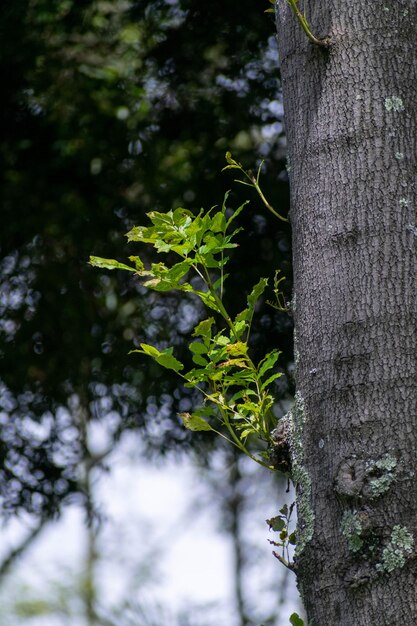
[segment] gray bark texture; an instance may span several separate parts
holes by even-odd
[[[294,480],[297,492],[298,526],[297,575],[310,626],[416,626],[417,620],[417,214],[417,0],[310,0],[307,5],[309,22],[316,37],[332,37],[328,49],[309,43],[286,0],[277,0],[277,22],[289,158],[294,267],[297,396],[289,428]]]

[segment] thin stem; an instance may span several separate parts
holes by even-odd
[[[219,313],[220,313],[228,325],[237,342],[238,341],[238,337],[232,320],[224,306],[221,299],[214,288],[208,269],[203,263],[201,263],[204,269],[206,275],[206,279],[203,279],[208,288],[210,293],[214,299],[218,308]]]
[[[310,41],[316,45],[324,47],[328,47],[330,44],[330,38],[318,39],[312,32],[306,16],[302,14],[298,8],[297,3],[298,0],[287,0],[288,4],[290,5],[298,20],[303,30]]]
[[[29,533],[17,547],[13,548],[0,564],[0,581],[4,578],[17,560],[35,540],[41,532],[48,520],[46,517],[41,517],[38,523]]]
[[[270,204],[267,200],[262,191],[258,183],[256,178],[252,176],[249,176],[249,178],[253,184],[254,187],[262,201],[268,210],[276,217],[280,220],[288,223],[289,221],[288,219],[280,215]]]
[[[294,564],[288,561],[276,552],[274,551],[271,553],[288,569],[292,571],[294,571]]]

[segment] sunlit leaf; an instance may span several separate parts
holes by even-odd
[[[152,229],[146,227],[140,226],[134,226],[126,235],[128,242],[134,242],[153,243],[156,238],[155,234],[152,235]]]
[[[182,412],[184,413],[179,413],[179,416],[182,420],[184,425],[187,429],[195,432],[198,431],[212,431],[212,428],[208,422],[201,417],[197,415],[192,415],[186,412]]]
[[[226,226],[226,228],[228,228],[232,222],[233,221],[234,221],[245,207],[249,202],[250,201],[245,201],[242,205],[237,208],[228,220]]]
[[[135,263],[136,271],[140,272],[144,269],[144,265],[140,257],[136,256],[129,256],[129,260]]]
[[[273,381],[279,378],[283,375],[282,372],[280,372],[272,375],[265,381],[263,382],[261,386],[261,390],[263,390],[267,388]]]
[[[211,338],[211,329],[214,323],[214,318],[211,317],[200,322],[195,328],[193,334],[193,336],[200,336],[204,338],[208,338],[207,337]]]
[[[134,353],[133,352],[145,354],[153,358],[156,362],[162,366],[167,369],[171,369],[177,372],[185,366],[172,355],[172,348],[168,348],[162,351],[160,351],[153,346],[147,344],[141,343],[141,349],[136,349],[131,351],[130,353]]]
[[[152,346],[148,344],[142,343],[139,345],[141,346],[141,350],[134,350],[131,352],[141,352],[154,358],[158,357],[160,355],[160,351],[153,346]]]
[[[246,343],[239,341],[240,342],[231,343],[226,346],[227,353],[231,356],[237,356],[246,355],[247,353],[248,347]]]
[[[242,359],[234,358],[236,359],[230,359],[221,363],[220,366],[224,368],[224,367],[228,367],[232,366],[242,368],[248,368],[247,362]]]
[[[266,372],[274,366],[279,357],[280,352],[276,350],[272,350],[274,351],[269,352],[260,363],[258,367],[258,374],[261,379]]]
[[[155,359],[157,362],[159,364],[167,369],[171,369],[177,372],[182,369],[183,369],[184,365],[173,356],[171,352],[171,347],[161,352]]]
[[[249,435],[256,433],[255,432],[252,428],[248,428],[239,433],[239,434],[242,439],[246,439]]]
[[[224,335],[220,334],[218,334],[214,339],[214,340],[217,345],[224,346],[228,345],[230,343],[230,339]]]
[[[247,299],[248,303],[248,305],[252,308],[253,308],[256,302],[262,294],[267,286],[268,284],[268,279],[262,277],[259,281],[253,288]]]
[[[226,228],[226,219],[223,213],[219,212],[213,217],[212,221],[211,228],[214,233],[220,232],[224,232]]]
[[[89,264],[95,267],[112,270],[117,269],[127,270],[132,272],[136,272],[136,268],[132,268],[132,267],[119,262],[113,259],[108,259],[94,256],[90,256],[89,260]]]

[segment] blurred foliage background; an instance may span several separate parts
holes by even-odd
[[[289,206],[277,51],[273,21],[262,1],[213,0],[204,3],[193,0],[94,1],[88,0],[6,0],[2,6],[0,66],[2,86],[1,128],[0,339],[0,490],[2,517],[6,520],[25,512],[35,520],[27,543],[70,502],[81,504],[92,527],[95,508],[90,472],[105,468],[110,455],[127,431],[137,433],[141,457],[158,462],[168,454],[190,454],[204,473],[209,473],[213,459],[223,448],[208,435],[188,437],[176,417],[177,410],[187,410],[195,399],[173,376],[128,351],[143,341],[164,345],[168,340],[185,352],[189,334],[201,313],[193,300],[146,293],[131,277],[93,269],[86,264],[90,254],[120,259],[136,252],[125,241],[124,233],[134,225],[144,223],[146,211],[184,207],[194,210],[220,203],[229,188],[236,208],[252,192],[233,183],[230,173],[221,173],[226,151],[253,170],[264,160],[262,186],[269,200],[284,214]],[[241,244],[231,263],[227,299],[238,312],[254,282],[280,268],[287,277],[286,296],[291,296],[290,228],[267,214],[254,194],[248,209],[241,216]],[[256,356],[273,344],[283,350],[280,365],[288,376],[277,381],[277,413],[292,392],[292,327],[290,318],[265,305],[255,319],[253,350]],[[0,566],[5,574],[19,552],[18,548]]]

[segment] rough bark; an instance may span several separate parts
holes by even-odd
[[[417,421],[417,222],[416,199],[417,124],[417,0],[389,0],[378,2],[335,0],[309,0],[308,17],[316,35],[333,39],[328,50],[309,43],[285,0],[278,0],[278,34],[289,156],[293,230],[296,346],[297,350],[297,397],[290,425],[294,480],[296,484],[299,521],[298,580],[311,626],[415,626],[417,622],[417,492],[416,487]]]

